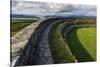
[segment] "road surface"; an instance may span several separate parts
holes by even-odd
[[[54,23],[60,22],[64,22],[63,18],[61,21],[61,19],[57,19],[53,18],[55,19],[49,19],[45,21],[44,21],[40,24],[36,30],[37,31],[33,33],[29,41],[26,45],[24,49],[16,63],[15,66],[18,66],[23,65],[21,66],[26,65],[36,65],[49,64],[53,64],[54,63],[53,60],[49,47],[48,40],[48,34],[51,27]]]

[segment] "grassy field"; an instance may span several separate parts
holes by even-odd
[[[19,20],[17,21],[12,21],[11,26],[11,36],[12,36],[22,29],[36,21],[37,20],[33,21],[35,20],[28,20],[24,21],[20,20],[22,21]]]
[[[58,24],[57,24],[53,25],[53,26],[49,34],[49,42],[50,46],[49,44],[51,51],[52,55],[55,63],[66,63],[75,62],[74,59],[74,58],[71,53],[68,46],[67,45],[66,41],[65,43],[62,37],[61,31],[62,27],[64,27],[65,24],[60,24],[62,25]],[[61,21],[61,23],[62,23],[62,22]]]
[[[79,18],[81,19],[77,19],[73,22],[76,24],[82,24],[87,25],[96,24],[96,19],[94,18]]]
[[[68,33],[67,37],[68,43],[69,46],[73,54],[78,61],[79,62],[94,61],[96,60],[96,28],[78,28],[80,29],[75,29]]]

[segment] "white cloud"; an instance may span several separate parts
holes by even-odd
[[[15,14],[21,14],[36,15],[51,15],[49,14],[54,15],[52,14],[60,15],[58,14],[62,15],[60,14],[65,15],[63,14],[67,15],[71,15],[74,14],[75,16],[75,14],[79,15],[77,14],[81,15],[84,14],[82,15],[96,16],[96,6],[90,5],[92,6],[88,5],[78,5],[64,4],[52,3],[38,2],[25,1],[21,1],[13,0],[12,3],[12,13]]]

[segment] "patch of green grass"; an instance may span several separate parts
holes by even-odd
[[[33,23],[34,22],[36,21],[31,21],[33,20],[29,21],[25,20],[27,21],[19,21],[21,22],[17,21],[19,22],[12,21],[11,26],[11,36],[15,35],[17,32],[29,25]]]
[[[96,24],[96,19],[94,18],[79,18],[81,19],[77,19],[73,22],[76,24],[87,24],[85,25],[90,24],[88,25],[92,24]]]
[[[96,57],[96,29],[94,28],[80,28],[82,29],[78,29],[77,32],[78,37],[80,40],[80,41],[86,49],[88,52],[89,54],[90,52],[90,54],[95,61]],[[84,34],[84,36],[81,35]]]
[[[51,52],[55,63],[70,63],[70,62],[75,62],[74,59],[70,51],[69,48],[67,45],[64,41],[62,37],[61,31],[62,27],[64,27],[64,25],[62,25],[61,26],[59,25],[60,23],[57,24],[57,23],[53,25],[53,26],[49,34],[49,43],[50,45],[49,46],[50,46]],[[62,23],[62,22],[61,22]]]
[[[69,46],[72,52],[75,57],[79,62],[94,61],[96,60],[96,29],[94,28],[77,28],[79,29],[75,29],[68,33],[67,37],[68,43]]]

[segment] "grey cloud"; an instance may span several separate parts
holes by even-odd
[[[54,15],[52,14],[61,15],[70,15],[74,14],[75,16],[75,14],[79,15],[83,15],[81,14],[86,15],[84,14],[89,15],[95,15],[96,17],[96,6],[92,5],[78,5],[64,4],[60,3],[62,4],[58,3],[52,3],[38,2],[24,1],[19,1],[13,0],[12,3],[12,13],[15,14],[27,14],[31,15],[29,14],[34,15],[51,15],[49,14]]]

